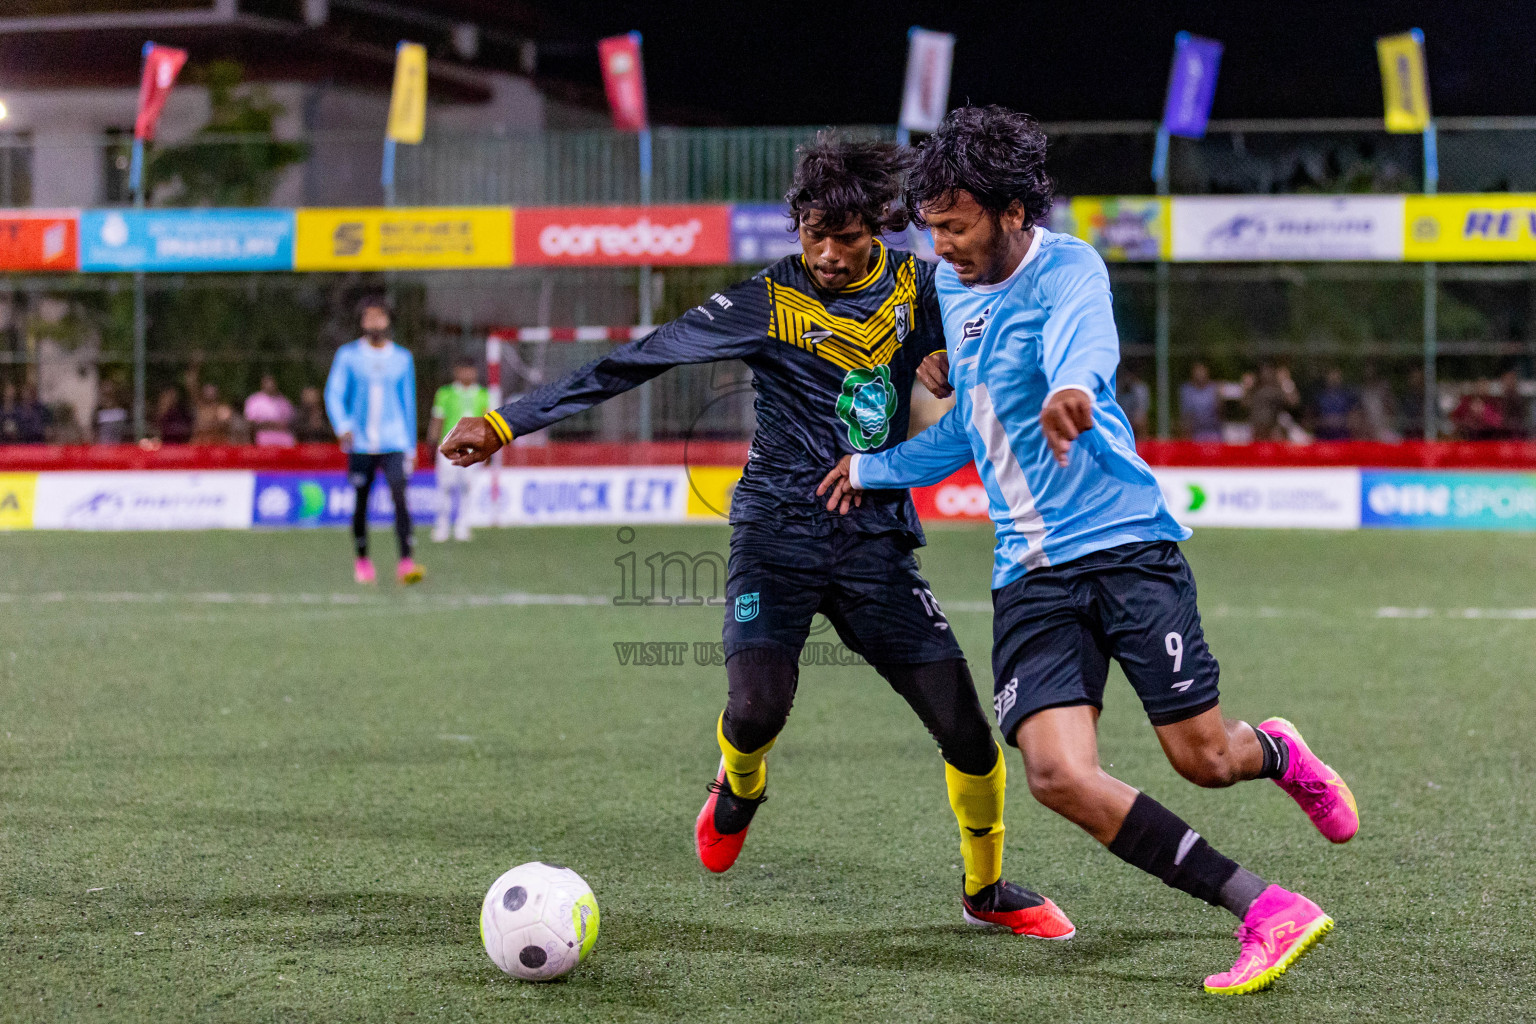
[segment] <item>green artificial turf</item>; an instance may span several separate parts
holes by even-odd
[[[1334,849],[1271,782],[1201,792],[1175,776],[1118,671],[1101,722],[1104,763],[1184,816],[1218,848],[1271,880],[1307,893],[1338,919],[1337,931],[1267,994],[1226,1001],[1202,994],[1199,981],[1234,958],[1233,919],[1139,874],[1030,799],[1016,754],[1010,753],[1006,875],[1052,895],[1080,929],[1072,942],[1047,943],[976,932],[960,924],[958,845],[935,748],[902,701],[867,667],[806,667],[790,725],[770,758],[770,795],[736,868],[716,878],[695,863],[690,830],[715,765],[714,724],[724,698],[723,670],[707,665],[622,666],[615,642],[719,640],[719,607],[613,607],[625,555],[725,549],[724,529],[641,527],[626,545],[611,528],[482,531],[471,545],[423,546],[428,582],[406,593],[387,585],[358,597],[343,536],[336,532],[0,536],[0,1021],[784,1021],[1527,1020],[1536,1006],[1532,843],[1536,836],[1536,620],[1511,610],[1536,608],[1536,543],[1530,536],[1204,531],[1188,544],[1230,715],[1286,714],[1354,787],[1364,824],[1354,843]],[[590,960],[559,984],[525,985],[500,975],[480,948],[476,914],[485,887],[508,866],[538,858],[580,870],[601,903],[602,931]],[[935,530],[922,561],[989,696],[988,529]],[[590,596],[590,603],[532,604],[527,594]]]

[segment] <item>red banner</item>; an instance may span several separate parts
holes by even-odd
[[[648,127],[648,119],[641,53],[641,36],[637,31],[601,39],[598,45],[605,90],[611,108],[615,130],[641,132]]]
[[[177,75],[188,59],[187,51],[146,42],[144,49],[138,112],[135,123],[135,138],[139,140],[153,140],[158,120]]]
[[[0,217],[0,271],[45,271],[49,270],[72,271],[78,268],[78,213],[74,211],[43,211],[20,213],[7,213]]]
[[[557,207],[517,208],[514,215],[514,265],[540,265],[706,265],[729,263],[730,208],[724,204],[635,207]]]

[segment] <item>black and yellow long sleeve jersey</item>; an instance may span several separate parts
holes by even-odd
[[[835,294],[818,290],[799,255],[788,257],[710,299],[640,340],[626,345],[496,411],[489,419],[507,437],[533,432],[631,389],[676,365],[740,358],[753,370],[757,427],[742,480],[733,496],[731,522],[769,524],[805,535],[820,536],[831,530],[833,517],[814,493],[823,476],[844,454],[880,451],[906,439],[915,370],[926,355],[945,346],[930,264],[877,243],[868,275]],[[903,532],[919,545],[924,539],[907,490],[869,492],[849,520],[861,533]]]

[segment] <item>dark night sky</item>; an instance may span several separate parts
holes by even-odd
[[[583,48],[599,36],[637,28],[644,34],[646,68],[653,105],[692,109],[733,124],[889,123],[896,119],[908,26],[915,24],[958,34],[951,102],[999,102],[1047,119],[1155,119],[1160,112],[1174,33],[1183,28],[1226,43],[1213,117],[1381,116],[1381,96],[1373,39],[1417,25],[1426,32],[1433,108],[1438,115],[1536,114],[1536,3],[1501,0],[1454,2],[1253,2],[1074,2],[914,3],[653,2],[641,4],[526,0],[565,35],[567,56],[542,58],[548,71],[597,82],[596,58]]]

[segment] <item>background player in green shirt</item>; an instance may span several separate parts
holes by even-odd
[[[435,446],[440,446],[445,436],[463,417],[483,417],[488,411],[488,390],[479,383],[478,366],[473,358],[463,357],[455,362],[453,382],[439,388],[434,397],[428,435]],[[451,532],[455,539],[466,542],[472,538],[467,507],[474,473],[482,469],[482,465],[457,467],[440,452],[436,456],[435,471],[438,496],[436,517],[432,538],[435,542],[447,542]]]

